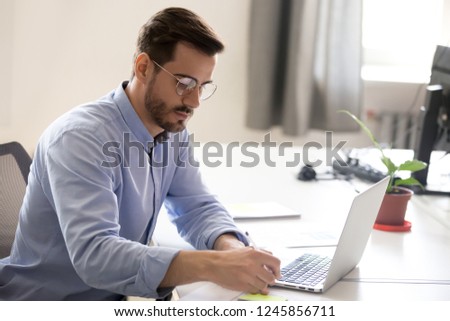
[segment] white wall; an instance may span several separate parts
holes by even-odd
[[[203,16],[222,37],[227,46],[226,50],[219,59],[214,78],[220,87],[214,97],[204,103],[191,122],[189,127],[196,140],[203,142],[212,140],[221,142],[242,141],[261,141],[267,132],[248,129],[244,126],[247,97],[246,90],[249,0],[212,1],[208,0],[129,0],[39,0],[0,0],[0,70],[0,142],[16,140],[24,144],[31,153],[41,133],[55,118],[76,105],[95,99],[113,89],[123,80],[129,77],[135,42],[139,28],[157,10],[170,6],[183,6],[191,9]],[[369,97],[374,97],[373,101],[365,101],[365,105],[377,108],[394,98],[397,106],[408,106],[415,93],[415,86],[402,86],[406,90],[400,98],[395,87],[389,94],[384,94],[381,102],[377,93],[380,88],[369,84],[365,89]],[[300,144],[313,139],[323,142],[325,135],[320,132],[313,132],[305,137],[286,137],[276,128],[271,134],[274,141],[289,141]],[[342,134],[336,136],[336,140],[349,140],[348,146],[369,144],[362,134]]]
[[[11,64],[12,58],[12,51],[13,29],[12,31],[13,20],[11,14],[13,6],[12,1],[6,1],[0,0],[0,129],[9,125],[11,98],[11,85],[12,68]],[[2,134],[0,134],[0,142],[2,142]]]

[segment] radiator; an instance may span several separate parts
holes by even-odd
[[[379,125],[379,132],[376,136],[381,144],[394,148],[403,149],[415,149],[417,127],[418,123],[418,116],[415,114],[407,112],[396,112],[384,111],[379,114],[377,118]]]

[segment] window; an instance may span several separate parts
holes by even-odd
[[[447,36],[445,31],[448,26],[444,26],[444,17],[450,18],[449,7],[450,0],[363,0],[363,42],[364,64],[362,75],[364,79],[392,81],[417,82],[428,82],[432,59],[437,44],[449,44],[443,38]]]

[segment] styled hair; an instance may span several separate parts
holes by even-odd
[[[219,38],[213,29],[207,24],[205,20],[193,12],[183,8],[172,7],[163,10],[157,13],[153,16],[141,27],[138,38],[134,59],[143,52],[148,54],[153,60],[162,65],[172,60],[173,58],[176,44],[180,42],[186,42],[207,55],[212,56],[224,50],[224,45]]]

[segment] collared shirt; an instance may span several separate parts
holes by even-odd
[[[170,289],[157,289],[178,249],[146,246],[154,230],[161,205],[165,204],[170,217],[181,235],[197,249],[211,249],[217,237],[224,233],[236,233],[241,239],[245,240],[224,208],[203,184],[197,164],[190,156],[188,145],[188,134],[186,130],[176,134],[168,133],[165,141],[156,143],[134,110],[124,90],[126,81],[114,91],[94,102],[77,107],[60,117],[44,132],[37,146],[20,215],[18,228],[10,257],[0,260],[0,299],[19,300],[95,300],[118,299],[125,295],[152,297],[164,296]]]

